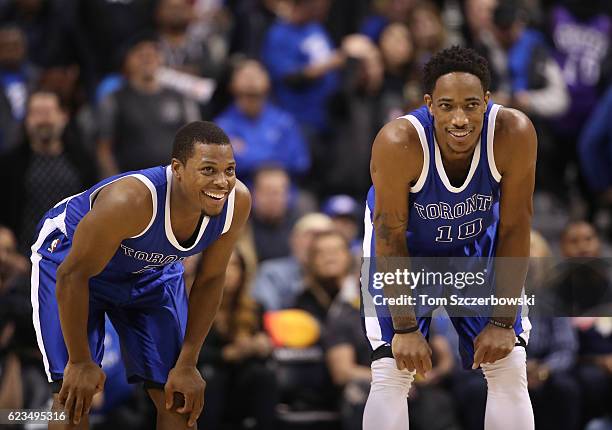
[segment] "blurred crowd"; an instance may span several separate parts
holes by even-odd
[[[584,290],[596,291],[595,298],[611,297],[607,243],[612,235],[612,2],[603,0],[0,0],[0,409],[48,407],[51,396],[31,320],[29,251],[38,220],[50,206],[112,174],[168,163],[174,134],[183,123],[199,119],[216,121],[231,137],[239,177],[254,195],[250,223],[228,267],[223,303],[200,356],[199,367],[208,383],[200,429],[359,429],[370,380],[370,350],[361,328],[359,304],[359,268],[365,195],[370,185],[369,162],[371,144],[381,126],[422,104],[421,68],[436,51],[456,44],[473,47],[488,59],[492,73],[492,101],[527,112],[537,128],[539,141],[532,258],[527,289],[542,283],[548,264],[562,265],[553,287],[570,308],[567,319],[535,314],[528,349],[528,380],[538,429],[612,429],[612,318],[587,312],[597,304],[575,298]],[[482,429],[487,386],[480,372],[460,369],[456,336],[446,318],[435,316],[431,339],[435,369],[415,384],[409,400],[411,429]],[[108,322],[103,367],[108,376],[104,393],[96,398],[91,422],[95,428],[153,428],[154,409],[141,388],[126,384],[118,336]],[[188,287],[200,261],[195,257],[184,262]],[[587,274],[577,260],[598,262]]]

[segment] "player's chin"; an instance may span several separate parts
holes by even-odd
[[[213,202],[207,201],[204,202],[202,209],[205,214],[209,216],[216,216],[220,214],[222,212],[225,201],[225,199],[222,200],[217,202],[217,201]]]

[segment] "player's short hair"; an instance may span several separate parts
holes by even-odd
[[[446,74],[454,72],[463,72],[472,74],[479,78],[484,92],[489,90],[491,78],[489,67],[487,61],[473,49],[454,46],[436,53],[424,66],[423,78],[424,90],[426,94],[432,94],[438,78]]]
[[[222,129],[212,122],[202,121],[194,121],[180,128],[175,137],[173,144],[172,157],[177,159],[185,165],[189,158],[193,155],[193,149],[196,144],[230,145],[230,139]]]

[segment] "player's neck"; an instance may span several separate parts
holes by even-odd
[[[189,201],[179,185],[175,184],[174,181],[171,185],[170,200],[170,221],[172,230],[176,238],[181,242],[188,240],[193,234],[198,225],[202,212],[200,207],[192,205]]]
[[[443,139],[439,138],[436,132],[436,138],[442,161],[442,166],[448,178],[453,185],[462,184],[467,176],[470,168],[479,137],[477,139],[473,146],[472,150],[464,153],[457,153],[450,148]]]

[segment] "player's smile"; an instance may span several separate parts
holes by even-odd
[[[223,207],[227,198],[229,191],[221,191],[218,190],[214,191],[201,191],[204,198],[204,203],[208,206],[212,206],[219,210]]]
[[[472,126],[468,128],[464,128],[460,129],[456,128],[447,129],[447,133],[451,136],[451,140],[453,140],[462,146],[472,146],[470,145],[466,145],[467,141],[470,137],[474,130]]]

